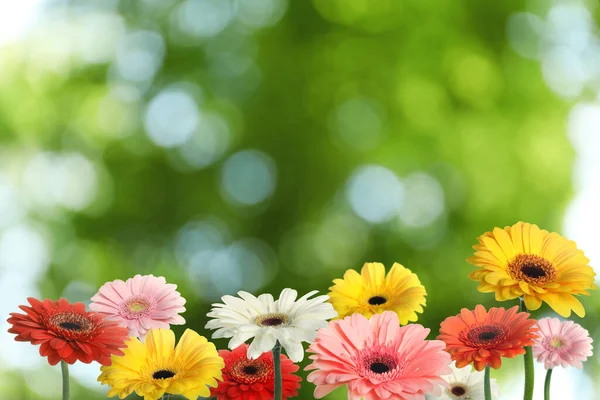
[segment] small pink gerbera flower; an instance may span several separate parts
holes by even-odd
[[[577,368],[583,368],[582,364],[588,357],[592,355],[592,339],[590,338],[587,330],[572,321],[566,321],[562,322],[557,318],[543,318],[537,321],[537,326],[541,329],[537,333],[539,337],[535,341],[533,348],[533,354],[538,362],[543,362],[546,369],[550,369],[560,365],[563,367],[573,366]]]
[[[156,277],[152,275],[137,275],[124,282],[120,279],[105,283],[91,299],[90,310],[106,314],[108,319],[117,320],[120,324],[128,329],[131,336],[143,338],[150,329],[159,328],[169,328],[170,324],[179,325],[184,324],[186,320],[178,314],[185,311],[184,305],[186,301],[176,290],[177,284],[167,284],[165,277]]]
[[[329,322],[328,327],[319,330],[317,337],[307,350],[314,354],[308,357],[314,361],[305,370],[315,370],[308,375],[307,380],[317,385],[313,396],[320,399],[340,386],[347,385],[349,400],[407,400],[424,399],[424,393],[430,393],[439,397],[442,393],[440,386],[449,386],[441,376],[452,373],[450,355],[444,351],[445,343],[438,340],[425,340],[430,330],[416,324],[400,327],[396,312],[386,311],[381,314],[375,314],[369,319],[360,314],[354,314],[343,319]]]

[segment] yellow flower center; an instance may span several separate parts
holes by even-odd
[[[509,262],[507,270],[513,279],[536,285],[542,285],[546,283],[554,281],[557,275],[556,271],[551,262],[541,256],[530,254],[519,254],[514,259]]]
[[[558,349],[561,347],[565,344],[562,340],[562,339],[558,337],[555,337],[550,340],[550,346],[551,346],[556,349]]]
[[[146,305],[140,302],[136,302],[129,304],[129,306],[130,310],[136,312],[143,311],[146,307]]]

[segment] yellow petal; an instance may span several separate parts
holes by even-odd
[[[487,247],[497,259],[499,263],[504,264],[506,264],[508,261],[506,256],[498,244],[494,239],[486,237],[483,237],[482,239],[484,243]]]
[[[529,234],[530,254],[540,255],[541,252],[543,239],[545,235],[544,234],[537,225],[531,225],[530,229]]]
[[[542,300],[538,297],[525,294],[524,297],[525,306],[526,306],[528,310],[535,310],[539,309],[542,303]]]
[[[146,347],[150,356],[160,358],[169,358],[173,352],[175,345],[175,337],[174,332],[168,329],[151,329],[146,337],[145,341]]]
[[[540,297],[556,312],[560,315],[566,318],[571,315],[571,308],[563,301],[561,301],[559,294],[555,293],[547,293],[543,294],[540,294]]]
[[[361,271],[362,276],[363,280],[366,285],[371,287],[375,287],[379,286],[383,284],[385,280],[385,268],[383,264],[379,263],[365,263]]]
[[[522,232],[523,250],[525,254],[530,254],[530,234],[531,224],[525,223],[523,223],[522,228]]]
[[[522,291],[526,294],[531,295],[531,291],[528,284],[526,282],[520,281],[518,283]]]
[[[505,230],[498,228],[494,228],[493,233],[496,240],[499,245],[509,261],[517,254],[515,248],[511,239],[507,232]]]
[[[520,254],[525,252],[523,246],[523,238],[522,236],[523,224],[524,223],[520,222],[516,224],[509,228],[510,232],[511,239],[513,243],[516,253]]]

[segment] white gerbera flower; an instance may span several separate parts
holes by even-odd
[[[318,329],[328,326],[327,320],[336,317],[337,313],[330,303],[326,303],[330,296],[324,295],[308,299],[318,292],[313,291],[296,300],[297,291],[287,288],[282,291],[278,300],[274,300],[273,296],[269,294],[263,294],[257,297],[249,293],[242,291],[238,292],[240,298],[227,295],[222,297],[223,304],[213,304],[213,308],[207,316],[213,318],[206,325],[206,329],[216,329],[212,336],[214,338],[231,338],[228,345],[229,349],[234,349],[249,339],[254,338],[248,349],[248,357],[255,359],[265,352],[271,351],[278,340],[286,351],[289,358],[295,362],[301,361],[305,355],[301,342],[311,342],[315,339]]]
[[[459,369],[454,362],[451,365],[453,373],[442,377],[449,383],[449,387],[444,389],[441,399],[446,400],[480,400],[484,399],[484,371],[474,371],[471,366]],[[492,395],[492,399],[498,399],[498,387],[494,378],[490,379]]]

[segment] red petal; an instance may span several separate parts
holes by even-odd
[[[50,340],[50,346],[55,349],[59,349],[63,347],[67,344],[67,342],[61,339],[57,338]]]

